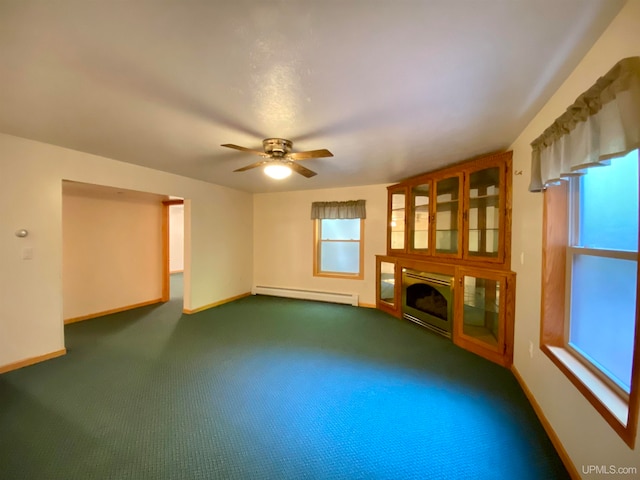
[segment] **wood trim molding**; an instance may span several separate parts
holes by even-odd
[[[547,419],[533,394],[529,389],[524,380],[519,373],[515,366],[511,366],[511,370],[533,408],[536,414],[548,436],[561,459],[570,476],[574,480],[580,480],[581,477],[579,473],[561,442],[555,431]]]
[[[164,200],[162,203],[167,206],[176,205],[182,205],[184,204],[184,200],[182,199],[173,199],[171,200]]]
[[[568,182],[560,182],[560,184],[546,189],[543,194],[543,227],[542,263],[541,312],[542,317],[540,334],[541,346],[546,344],[556,346],[563,346],[564,331],[566,264],[566,248],[569,222],[567,209],[568,195]]]
[[[169,220],[170,213],[169,204],[163,201],[162,210],[162,225],[161,229],[162,241],[162,267],[161,265],[162,273],[162,296],[161,298],[163,302],[169,301],[170,297],[170,260],[169,245],[170,241]]]
[[[69,318],[64,320],[64,325],[69,324],[91,319],[96,318],[115,313],[117,313],[138,308],[155,304],[161,303],[164,301],[160,298],[152,300],[135,304],[117,308],[76,317]]]
[[[205,305],[192,310],[190,309],[183,309],[183,313],[188,315],[193,314],[212,308],[243,298],[250,296],[252,292],[247,292],[239,295]]]
[[[0,374],[1,374],[35,364],[48,360],[61,356],[65,355],[67,353],[66,348],[42,355],[25,359],[20,361],[5,365],[0,367]]]
[[[376,305],[374,304],[364,303],[360,303],[359,301],[358,306],[358,307],[369,308],[376,308]]]

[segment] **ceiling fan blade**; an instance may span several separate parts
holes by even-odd
[[[256,168],[266,164],[270,162],[268,160],[264,160],[246,166],[238,169],[234,170],[234,172],[241,172]]]
[[[306,178],[310,178],[316,175],[317,175],[317,173],[302,166],[294,162],[289,162],[288,166],[297,173],[302,175],[306,177]]]
[[[259,155],[265,157],[270,157],[267,153],[250,149],[240,146],[232,144],[223,144],[222,147],[232,148],[233,149],[253,154]]]
[[[286,155],[288,159],[295,160],[300,160],[316,158],[320,158],[333,157],[333,154],[329,150],[325,149],[321,149],[319,150],[315,150],[302,152],[290,153]]]

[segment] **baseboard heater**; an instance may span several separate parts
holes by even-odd
[[[251,293],[254,295],[265,295],[282,297],[300,299],[320,301],[358,306],[358,300],[359,298],[357,294],[350,294],[299,289],[264,286],[253,286]]]

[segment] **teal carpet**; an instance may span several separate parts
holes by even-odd
[[[0,479],[132,479],[545,479],[564,479],[569,477],[511,372],[458,348],[449,341],[419,327],[371,309],[257,296],[250,297],[190,316],[180,315],[181,300],[66,326],[65,332],[68,355],[0,376]]]

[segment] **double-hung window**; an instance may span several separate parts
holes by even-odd
[[[636,318],[638,255],[638,151],[635,150],[623,157],[611,159],[608,166],[586,169],[584,175],[569,179],[569,223],[567,255],[566,317],[565,334],[566,347],[589,368],[625,398],[630,394]]]
[[[312,218],[314,222],[314,257],[313,272],[315,276],[326,276],[357,279],[363,279],[364,219],[365,215],[364,201],[337,202],[314,202],[312,206]]]

